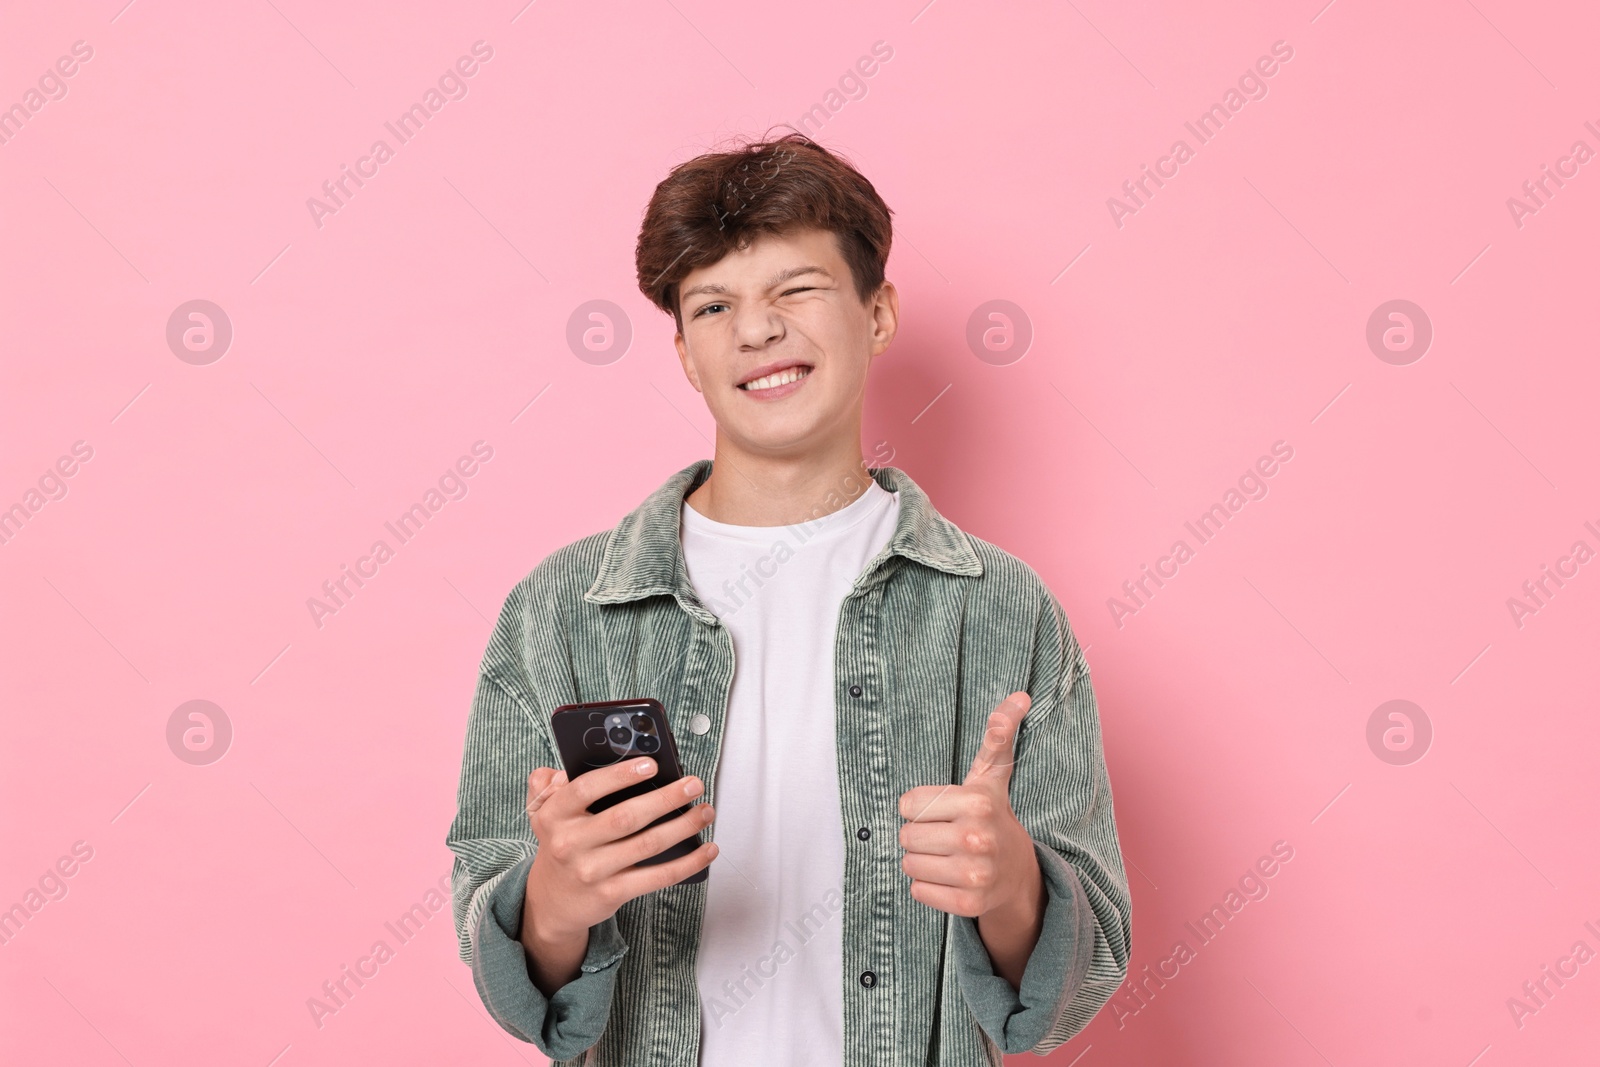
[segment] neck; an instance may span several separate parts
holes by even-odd
[[[859,436],[825,451],[798,456],[780,456],[752,453],[733,447],[718,433],[711,475],[686,498],[690,506],[711,520],[735,525],[756,526],[792,525],[817,519],[838,510],[859,498],[873,483],[859,446]]]

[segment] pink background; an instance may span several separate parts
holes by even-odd
[[[1519,627],[1506,602],[1600,524],[1593,319],[1600,160],[1517,225],[1505,202],[1580,139],[1600,150],[1599,15],[1582,3],[1115,4],[819,3],[762,15],[734,3],[360,5],[110,2],[11,6],[0,42],[0,106],[17,102],[80,39],[94,54],[1,148],[0,507],[18,503],[78,440],[94,454],[0,551],[6,744],[0,747],[0,907],[20,902],[77,842],[93,854],[0,950],[0,1058],[9,1063],[149,1064],[542,1063],[485,1016],[442,909],[404,946],[386,928],[444,876],[465,720],[489,626],[509,588],[551,549],[613,524],[674,470],[710,452],[711,420],[670,351],[671,324],[636,292],[631,255],[642,205],[669,167],[727,137],[798,119],[880,40],[894,53],[813,133],[857,162],[897,213],[890,274],[902,290],[903,335],[874,371],[866,429],[960,526],[1029,560],[1064,602],[1092,666],[1134,900],[1134,977],[1186,939],[1195,956],[1142,1004],[1130,991],[1049,1061],[1062,1064],[1560,1064],[1593,1054],[1600,963],[1590,962],[1519,1026],[1506,1001],[1600,927],[1594,649],[1600,636],[1600,563],[1589,562]],[[494,458],[336,614],[315,624],[307,603],[481,439]],[[320,228],[305,205],[397,117],[480,39],[494,56]],[[1156,160],[1278,40],[1294,50],[1252,101],[1119,228],[1106,201]],[[1120,628],[1106,602],[1156,560],[1278,440],[1294,452],[1252,500]],[[1367,319],[1392,298],[1420,304],[1435,334],[1422,359],[1394,366],[1367,346]],[[1389,699],[1414,701],[1434,731],[1423,759],[1396,766],[1368,747],[1367,720]],[[623,358],[595,365],[568,348],[568,317],[591,299],[620,304],[634,333]],[[234,328],[227,353],[205,366],[179,360],[165,338],[175,308],[213,300]],[[193,766],[168,747],[168,720],[188,700],[214,701],[234,731],[222,759]],[[1294,855],[1210,945],[1186,931],[1280,840]],[[1021,307],[1034,340],[987,363],[967,347],[968,317],[995,298]],[[382,938],[395,955],[320,1028],[306,1002]]]

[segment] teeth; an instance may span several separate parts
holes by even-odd
[[[803,367],[792,367],[743,384],[741,388],[751,391],[769,389],[795,381],[806,376],[809,372],[809,368]]]

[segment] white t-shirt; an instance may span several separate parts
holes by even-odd
[[[697,595],[731,632],[736,667],[715,785],[717,859],[711,864],[696,971],[702,1011],[701,1067],[811,1067],[843,1062],[842,922],[844,857],[835,737],[834,650],[839,609],[855,580],[893,536],[900,498],[873,481],[858,499],[831,514],[798,525],[759,527],[731,525],[709,519],[685,503],[681,511],[686,570]]]

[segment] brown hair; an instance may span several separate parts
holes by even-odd
[[[732,150],[703,154],[678,165],[657,186],[646,209],[636,248],[637,283],[647,299],[682,323],[678,299],[678,285],[692,270],[715,263],[761,234],[781,234],[805,227],[833,232],[863,304],[881,287],[892,238],[890,210],[867,179],[846,160],[796,131],[773,140],[747,143]]]

